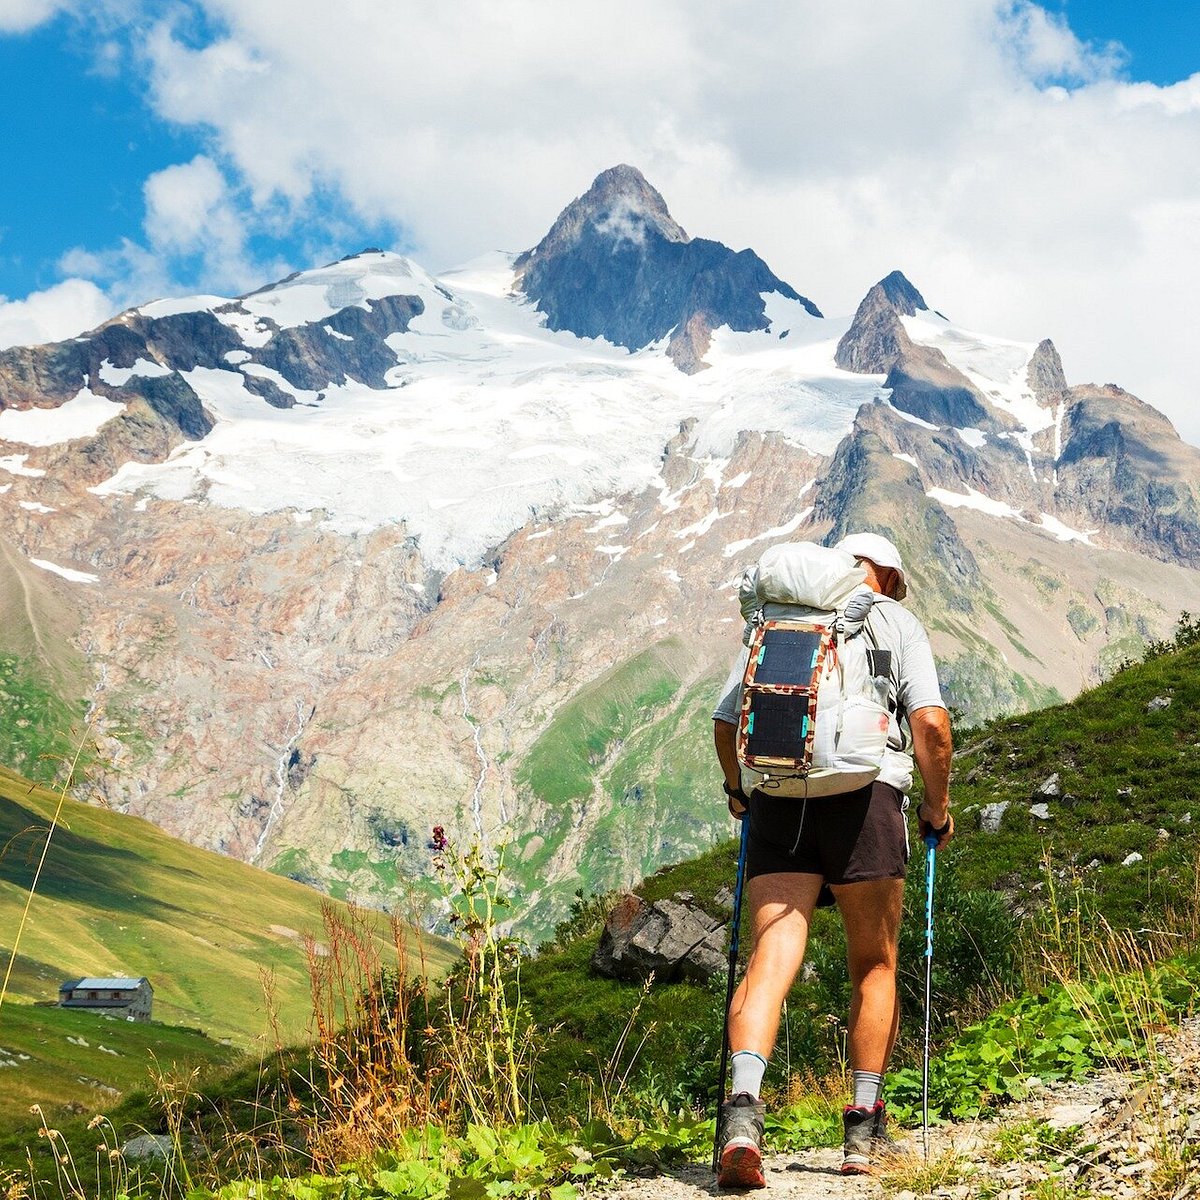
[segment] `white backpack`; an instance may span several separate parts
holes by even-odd
[[[864,582],[866,574],[849,553],[811,543],[772,546],[744,576],[739,593],[750,651],[744,679],[736,745],[743,790],[795,797],[836,795],[860,789],[878,777],[886,754],[890,719],[887,704],[891,654],[871,645],[863,632],[875,594]]]

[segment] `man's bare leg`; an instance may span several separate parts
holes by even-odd
[[[768,1060],[774,1046],[783,1002],[803,961],[811,919],[823,881],[820,875],[793,873],[774,873],[753,878],[746,883],[746,896],[752,919],[753,947],[744,976],[735,993],[730,1010],[730,1046],[733,1051],[750,1050]]]
[[[903,880],[885,880],[832,887],[846,929],[848,965],[852,988],[848,1033],[848,1048],[851,1068],[855,1071],[855,1097],[844,1113],[844,1174],[868,1174],[879,1142],[885,1138],[885,1113],[877,1090],[887,1067],[898,1030],[899,1010],[896,982],[897,940],[902,907]],[[868,1104],[864,1092],[876,1098]]]
[[[848,1051],[852,1069],[885,1074],[898,1031],[899,1009],[896,981],[897,943],[903,900],[903,880],[896,879],[832,886],[846,930],[848,963],[852,992],[848,1031]]]
[[[745,885],[754,939],[746,971],[731,1003],[729,1027],[734,1080],[739,1079],[738,1059],[758,1056],[764,1065],[774,1047],[782,1004],[803,960],[811,917],[823,881],[820,875],[777,873],[753,878]],[[739,1084],[729,1101],[722,1103],[717,1183],[720,1188],[756,1188],[766,1186],[761,1154],[764,1110],[754,1091],[747,1091]],[[749,1082],[760,1070],[742,1075]]]

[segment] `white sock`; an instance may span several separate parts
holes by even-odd
[[[733,1096],[745,1092],[758,1099],[761,1087],[768,1061],[754,1051],[742,1050],[733,1053],[731,1057],[732,1077],[730,1091]]]
[[[866,1071],[853,1070],[853,1099],[852,1103],[854,1107],[873,1108],[882,1096],[883,1074]]]

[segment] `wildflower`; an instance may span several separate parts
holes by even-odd
[[[443,852],[448,846],[448,840],[445,834],[444,827],[439,825],[433,827],[430,848],[437,852]]]

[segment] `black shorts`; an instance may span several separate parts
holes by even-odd
[[[755,790],[750,798],[746,878],[775,873],[805,873],[823,876],[827,885],[904,878],[909,854],[907,819],[908,799],[895,787],[877,781],[859,790],[839,795],[806,799],[771,796]]]

